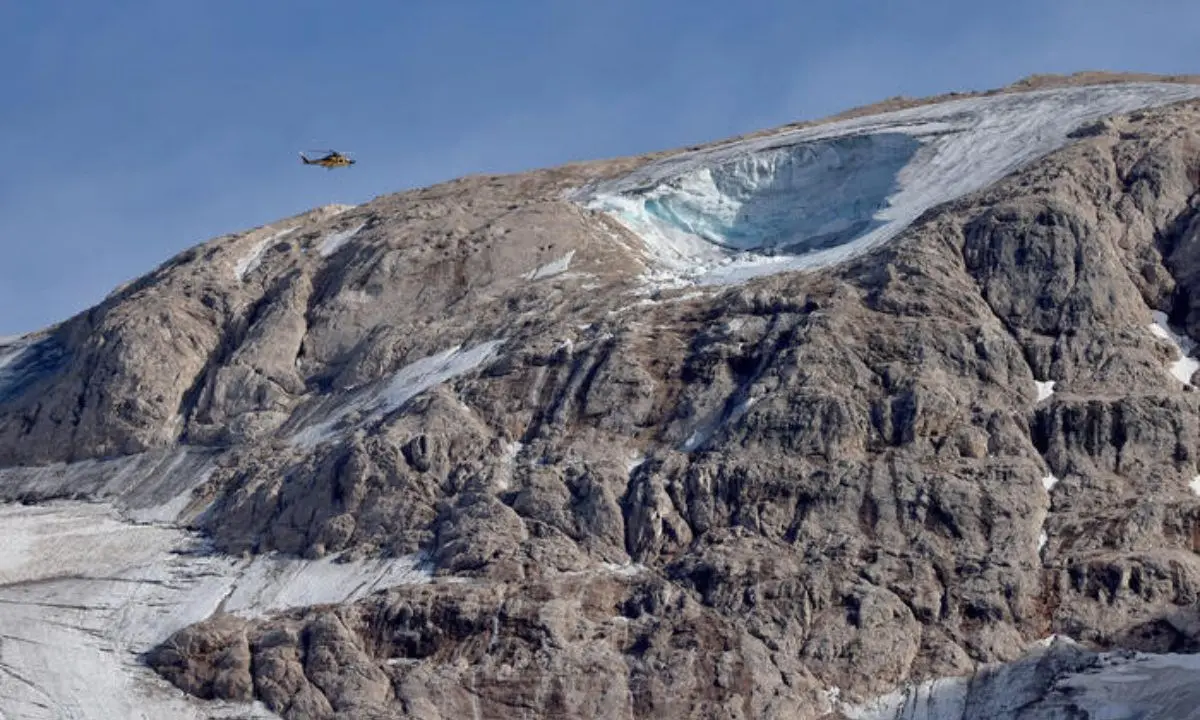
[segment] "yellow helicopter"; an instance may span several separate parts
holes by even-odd
[[[300,156],[304,165],[318,165],[330,169],[341,167],[346,167],[355,164],[355,160],[351,158],[346,154],[332,150],[328,150],[324,156],[313,159],[309,159],[304,152],[300,152]]]

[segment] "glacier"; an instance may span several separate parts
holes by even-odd
[[[1200,720],[1200,691],[1194,682],[1200,667],[1200,655],[1158,654],[1123,651],[1099,653],[1089,651],[1068,638],[1053,636],[1034,645],[1025,657],[1012,663],[985,666],[971,676],[938,679],[906,687],[859,705],[839,700],[837,691],[829,693],[832,707],[851,720],[1025,720],[1063,718],[1090,718],[1094,720]]]
[[[233,557],[211,552],[204,538],[182,526],[202,508],[192,507],[192,490],[207,479],[217,455],[208,450],[176,448],[115,459],[0,469],[0,527],[5,528],[0,550],[0,718],[106,720],[110,718],[151,719],[278,718],[261,704],[212,702],[186,696],[142,663],[140,656],[178,630],[222,611],[247,617],[314,604],[350,602],[389,587],[431,582],[425,558],[418,555],[346,562],[334,557],[310,560],[272,555]],[[13,501],[21,498],[39,498],[37,506]]]
[[[1195,357],[1196,345],[1184,332],[1178,332],[1170,326],[1166,313],[1159,311],[1152,311],[1153,323],[1149,326],[1150,332],[1157,337],[1166,341],[1172,345],[1178,357],[1170,366],[1170,372],[1174,377],[1185,385],[1192,386],[1191,379],[1193,374],[1200,369],[1200,361]]]
[[[897,236],[927,210],[979,190],[1067,144],[1075,131],[1102,118],[1200,97],[1200,87],[1165,83],[1129,83],[1065,88],[967,98],[817,125],[677,154],[651,162],[626,175],[579,187],[570,197],[588,209],[608,215],[642,240],[649,284],[662,287],[735,284],[764,274],[824,267],[850,259]]]

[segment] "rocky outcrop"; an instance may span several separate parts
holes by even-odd
[[[560,576],[551,581],[489,586],[458,584],[382,594],[354,607],[315,608],[265,622],[247,622],[226,615],[185,630],[153,653],[149,660],[181,688],[200,696],[256,696],[288,718],[448,718],[464,715],[488,718],[520,716],[617,718],[636,717],[764,717],[820,696],[820,685],[793,662],[786,671],[774,665],[768,646],[672,583],[635,567]]]

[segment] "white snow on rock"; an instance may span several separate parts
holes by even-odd
[[[530,281],[535,281],[555,276],[564,273],[569,269],[570,263],[575,253],[575,250],[571,250],[564,256],[550,263],[540,266],[526,275],[524,278]]]
[[[249,564],[241,568],[235,585],[221,607],[223,611],[247,617],[258,617],[271,612],[319,604],[352,602],[380,590],[395,586],[427,583],[433,578],[423,557],[415,555],[401,558],[351,562],[336,562],[332,557],[313,561],[277,555],[256,556]]]
[[[1171,373],[1178,379],[1186,385],[1191,386],[1191,377],[1200,367],[1200,361],[1193,355],[1197,344],[1184,334],[1176,332],[1169,326],[1167,315],[1160,311],[1153,311],[1153,323],[1148,327],[1154,335],[1171,343],[1176,349],[1179,359],[1173,362],[1170,368]]]
[[[720,428],[735,424],[758,400],[754,397],[746,396],[730,408],[725,405],[719,407],[698,423],[693,431],[680,446],[681,451],[690,453],[702,448]]]
[[[1053,633],[1037,641],[1032,645],[1036,648],[1048,648],[1056,642],[1061,642],[1069,644],[1078,645],[1074,639],[1067,635]]]
[[[1045,529],[1045,520],[1043,517],[1042,525],[1039,531],[1037,545],[1037,550],[1040,555],[1048,543],[1048,534]],[[1042,478],[1042,484],[1045,491],[1049,494],[1058,483],[1059,479],[1050,472]]]
[[[1200,496],[1200,475],[1196,475],[1189,483],[1189,487],[1192,491],[1192,492],[1198,496]]]
[[[4,368],[15,360],[24,350],[28,346],[30,341],[26,337],[20,336],[5,336],[0,338],[0,372],[3,372]]]
[[[643,573],[647,572],[647,568],[643,564],[630,562],[625,564],[607,563],[602,563],[602,567],[606,570],[614,574],[625,577],[634,577]]]
[[[437,385],[473,370],[494,358],[503,341],[497,340],[482,343],[465,350],[456,346],[435,355],[420,359],[400,369],[388,379],[353,394],[348,401],[344,401],[320,421],[291,435],[291,442],[296,446],[310,448],[337,435],[337,426],[351,414],[358,415],[357,425],[371,423],[398,409],[414,397]]]
[[[1071,131],[1100,118],[1200,96],[1200,87],[1165,83],[1133,83],[1055,89],[963,99],[829,123],[677,154],[648,164],[621,178],[591,184],[572,196],[590,209],[606,212],[643,240],[650,282],[660,286],[734,283],[765,274],[826,266],[852,257],[895,237],[926,210],[981,189],[1068,143]]]
[[[516,465],[517,458],[524,447],[524,444],[518,441],[508,442],[504,447],[501,466],[499,472],[496,477],[497,490],[506,491],[511,487]]]
[[[1040,403],[1048,399],[1053,395],[1056,382],[1054,381],[1035,381],[1037,396],[1036,402]]]
[[[260,265],[262,257],[267,248],[274,242],[294,232],[298,228],[290,228],[270,234],[257,242],[246,255],[237,262],[234,269],[236,278],[240,281],[244,280],[246,275],[256,269]]]
[[[366,223],[364,222],[354,227],[330,234],[323,239],[319,248],[319,253],[321,257],[328,257],[335,253],[365,227]]]

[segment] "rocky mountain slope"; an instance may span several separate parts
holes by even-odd
[[[80,315],[36,334],[0,341],[0,506],[8,542],[0,566],[0,717],[567,718],[878,718],[1187,717],[1200,647],[1200,409],[1191,339],[1200,333],[1200,89],[1194,78],[1036,78],[1000,92],[898,102],[702,147],[505,176],[474,176],[349,207],[329,206],[192,248]],[[1129,673],[1151,680],[1118,698],[1105,688]]]

